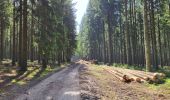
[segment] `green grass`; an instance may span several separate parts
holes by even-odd
[[[134,66],[126,64],[119,64],[115,63],[111,66],[116,67],[118,67],[123,68],[135,70],[140,70],[145,71],[145,68],[141,66]]]
[[[41,73],[40,77],[43,77],[47,75],[52,72],[59,70],[64,67],[66,66],[64,64],[63,66],[54,68],[50,67],[48,67]]]
[[[147,86],[151,89],[158,91],[160,91],[164,94],[170,94],[170,78],[165,79],[165,82],[162,84],[146,84],[146,86]]]
[[[170,67],[168,66],[166,66],[158,70],[158,72],[161,72],[166,74],[166,79],[163,80],[165,81],[161,84],[147,84],[150,88],[156,90],[160,90],[164,92],[162,93],[169,94],[170,94]]]
[[[12,84],[24,85],[28,83],[28,81],[35,77],[35,76],[40,70],[40,68],[36,69],[33,68],[35,67],[28,67],[28,71],[27,71],[21,76],[26,76],[22,79],[13,79],[11,83]]]
[[[26,76],[22,79],[18,79],[20,80],[16,79],[13,79],[11,83],[11,84],[24,85],[28,83],[33,79],[38,79],[44,77],[50,73],[54,72],[55,71],[59,70],[64,67],[66,66],[64,65],[63,65],[59,67],[52,67],[48,66],[47,68],[43,70],[40,68],[34,69],[33,67],[29,67],[27,72],[23,73],[25,74],[22,74]]]

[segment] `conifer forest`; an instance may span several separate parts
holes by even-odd
[[[170,0],[0,0],[0,100],[170,100]]]

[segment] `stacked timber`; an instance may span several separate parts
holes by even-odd
[[[116,72],[118,71],[105,69],[104,70],[113,75],[120,81],[128,83],[131,82],[129,77],[128,76],[121,73]]]
[[[104,70],[115,76],[117,79],[123,82],[129,83],[130,82],[136,82],[141,83],[145,82],[152,83],[158,83],[162,81],[165,77],[165,74],[161,73],[155,73],[142,71],[134,70],[119,68],[113,67],[115,68],[104,68]]]
[[[104,71],[105,71],[111,74],[115,77],[117,78],[117,80],[127,83],[133,82],[144,83],[144,82],[151,83],[158,83],[162,82],[165,77],[166,77],[164,73],[158,73],[148,72],[136,70],[126,69],[122,68],[114,67],[103,66]],[[98,61],[97,60],[93,60],[87,61],[81,60],[80,59],[79,64],[80,62],[88,66],[92,64],[98,63]]]

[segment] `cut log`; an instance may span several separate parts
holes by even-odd
[[[151,83],[156,82],[154,83],[161,81],[164,77],[165,79],[165,74],[161,73],[155,73],[140,71],[136,70],[124,69],[120,68],[116,68],[116,69],[121,70],[123,70],[123,72],[126,72],[131,74],[142,79],[143,80],[150,82],[153,82]]]
[[[165,74],[161,73],[155,73],[140,71],[136,70],[124,69],[115,67],[110,69],[106,67],[105,70],[115,76],[115,77],[123,82],[129,83],[130,82],[134,81],[140,83],[145,82],[152,83],[156,83],[160,82],[164,77],[165,79]]]
[[[123,79],[123,78],[116,74],[107,69],[104,69],[105,71],[115,76],[118,80],[122,81]]]
[[[131,80],[129,76],[124,74],[120,72],[115,70],[105,69],[105,70],[113,75],[121,81],[127,83],[131,82]]]
[[[118,69],[116,70],[120,72],[118,73],[122,73],[128,75],[130,77],[131,81],[134,81],[140,83],[145,81],[145,80],[138,77],[134,75],[129,73],[122,69]]]
[[[137,72],[125,69],[125,71],[126,71],[131,74],[137,77],[138,77],[143,80],[149,82],[154,79],[153,78],[153,77],[140,72]]]
[[[123,82],[129,83],[132,82],[131,78],[127,75],[123,75]]]
[[[161,73],[154,73],[153,80],[161,80],[165,78],[167,76],[165,74]]]

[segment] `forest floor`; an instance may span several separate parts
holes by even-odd
[[[12,88],[8,89],[8,95],[3,95],[1,91],[0,95],[0,100],[169,100],[170,96],[170,84],[166,84],[166,83],[158,86],[146,84],[144,83],[134,83],[136,82],[128,83],[124,83],[120,81],[119,81],[111,74],[105,71],[103,66],[95,65],[88,62],[83,61],[79,61],[79,62],[72,64],[67,67],[62,69],[62,70],[54,72],[44,78],[40,80],[33,81],[29,82],[33,85],[27,85],[28,88],[23,88],[23,86],[19,86],[21,87],[19,88],[15,86],[12,86]]]

